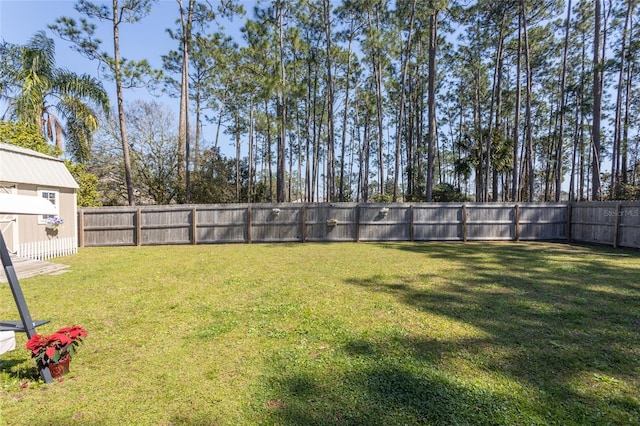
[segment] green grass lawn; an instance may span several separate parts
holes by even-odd
[[[0,424],[105,425],[418,425],[488,424],[497,425],[571,425],[640,424],[640,252],[544,243],[381,243],[321,244],[230,245],[86,248],[76,255],[56,260],[71,266],[66,274],[25,279],[21,282],[33,318],[52,320],[38,331],[46,333],[79,323],[90,332],[63,381],[43,385],[25,348],[26,336],[19,334],[17,350],[0,356]],[[0,285],[0,318],[18,318],[8,285]]]

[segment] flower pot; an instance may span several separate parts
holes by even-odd
[[[71,358],[69,355],[67,355],[57,363],[53,363],[49,364],[49,370],[51,374],[52,378],[57,378],[69,372],[69,366]]]
[[[49,238],[55,237],[58,236],[58,232],[59,232],[57,227],[53,228],[54,227],[46,227],[46,233]]]

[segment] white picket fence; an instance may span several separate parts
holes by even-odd
[[[18,256],[36,260],[45,260],[57,257],[69,255],[77,253],[78,249],[77,237],[68,237],[66,238],[59,238],[43,241],[24,243],[19,246]]]

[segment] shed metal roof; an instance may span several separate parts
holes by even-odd
[[[43,186],[65,188],[78,188],[78,185],[62,160],[28,149],[0,142],[0,181],[3,182],[31,184]]]

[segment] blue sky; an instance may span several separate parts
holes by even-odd
[[[71,44],[54,35],[48,28],[58,18],[64,16],[78,19],[80,15],[74,10],[75,0],[0,0],[0,39],[16,44],[25,44],[37,31],[45,30],[48,36],[54,39],[56,47],[56,63],[58,67],[67,68],[76,72],[97,75],[97,63],[89,60],[71,49]],[[120,30],[121,53],[124,58],[137,60],[146,59],[155,67],[160,68],[162,64],[160,56],[178,48],[177,43],[169,37],[166,30],[177,28],[178,6],[176,0],[161,0],[153,6],[149,15],[136,24],[122,24]],[[98,34],[103,43],[104,50],[112,54],[112,33],[108,22],[98,26]],[[234,36],[237,42],[241,42],[239,28],[244,20],[236,18],[233,22],[225,23],[225,32]],[[257,1],[242,1],[247,12],[252,13],[252,5]]]
[[[38,31],[44,30],[55,42],[57,67],[71,70],[79,74],[85,73],[98,77],[98,63],[87,59],[71,48],[71,44],[61,39],[47,28],[58,18],[64,16],[78,19],[80,15],[74,10],[75,0],[0,0],[0,39],[15,44],[25,44]],[[161,56],[172,50],[177,50],[177,42],[169,37],[166,30],[176,28],[176,20],[179,16],[177,0],[160,0],[151,10],[149,15],[136,24],[122,24],[120,30],[121,54],[124,58],[135,60],[147,59],[153,67],[158,68],[162,66]],[[167,96],[155,98],[148,93],[146,89],[130,89],[125,94],[125,102],[140,99],[150,100],[155,99],[162,103],[169,105],[178,113],[178,101]],[[98,26],[98,36],[103,42],[103,49],[112,55],[112,33],[108,22]],[[237,18],[232,22],[225,23],[225,32],[234,36],[237,42],[241,42],[239,29],[245,20]],[[112,81],[104,81],[105,87],[115,105],[115,87]],[[246,0],[242,2],[248,15],[252,15],[253,5],[257,4],[257,0]],[[221,146],[225,154],[229,154],[226,146]]]
[[[9,43],[24,44],[38,31],[45,30],[49,37],[53,38],[56,44],[56,62],[58,67],[67,68],[79,73],[85,73],[96,74],[97,63],[90,61],[71,49],[70,44],[55,36],[47,27],[54,22],[56,18],[66,16],[78,19],[78,15],[74,8],[75,1],[67,0],[0,0],[0,37]],[[163,0],[153,7],[150,15],[137,24],[123,24],[121,28],[121,40],[122,56],[131,59],[148,59],[156,68],[161,66],[161,55],[177,47],[176,42],[170,39],[165,30],[169,28],[175,28],[175,20],[178,14],[177,2],[173,0]],[[112,48],[110,27],[106,24],[98,27],[100,37],[103,41],[104,50],[111,52]]]

